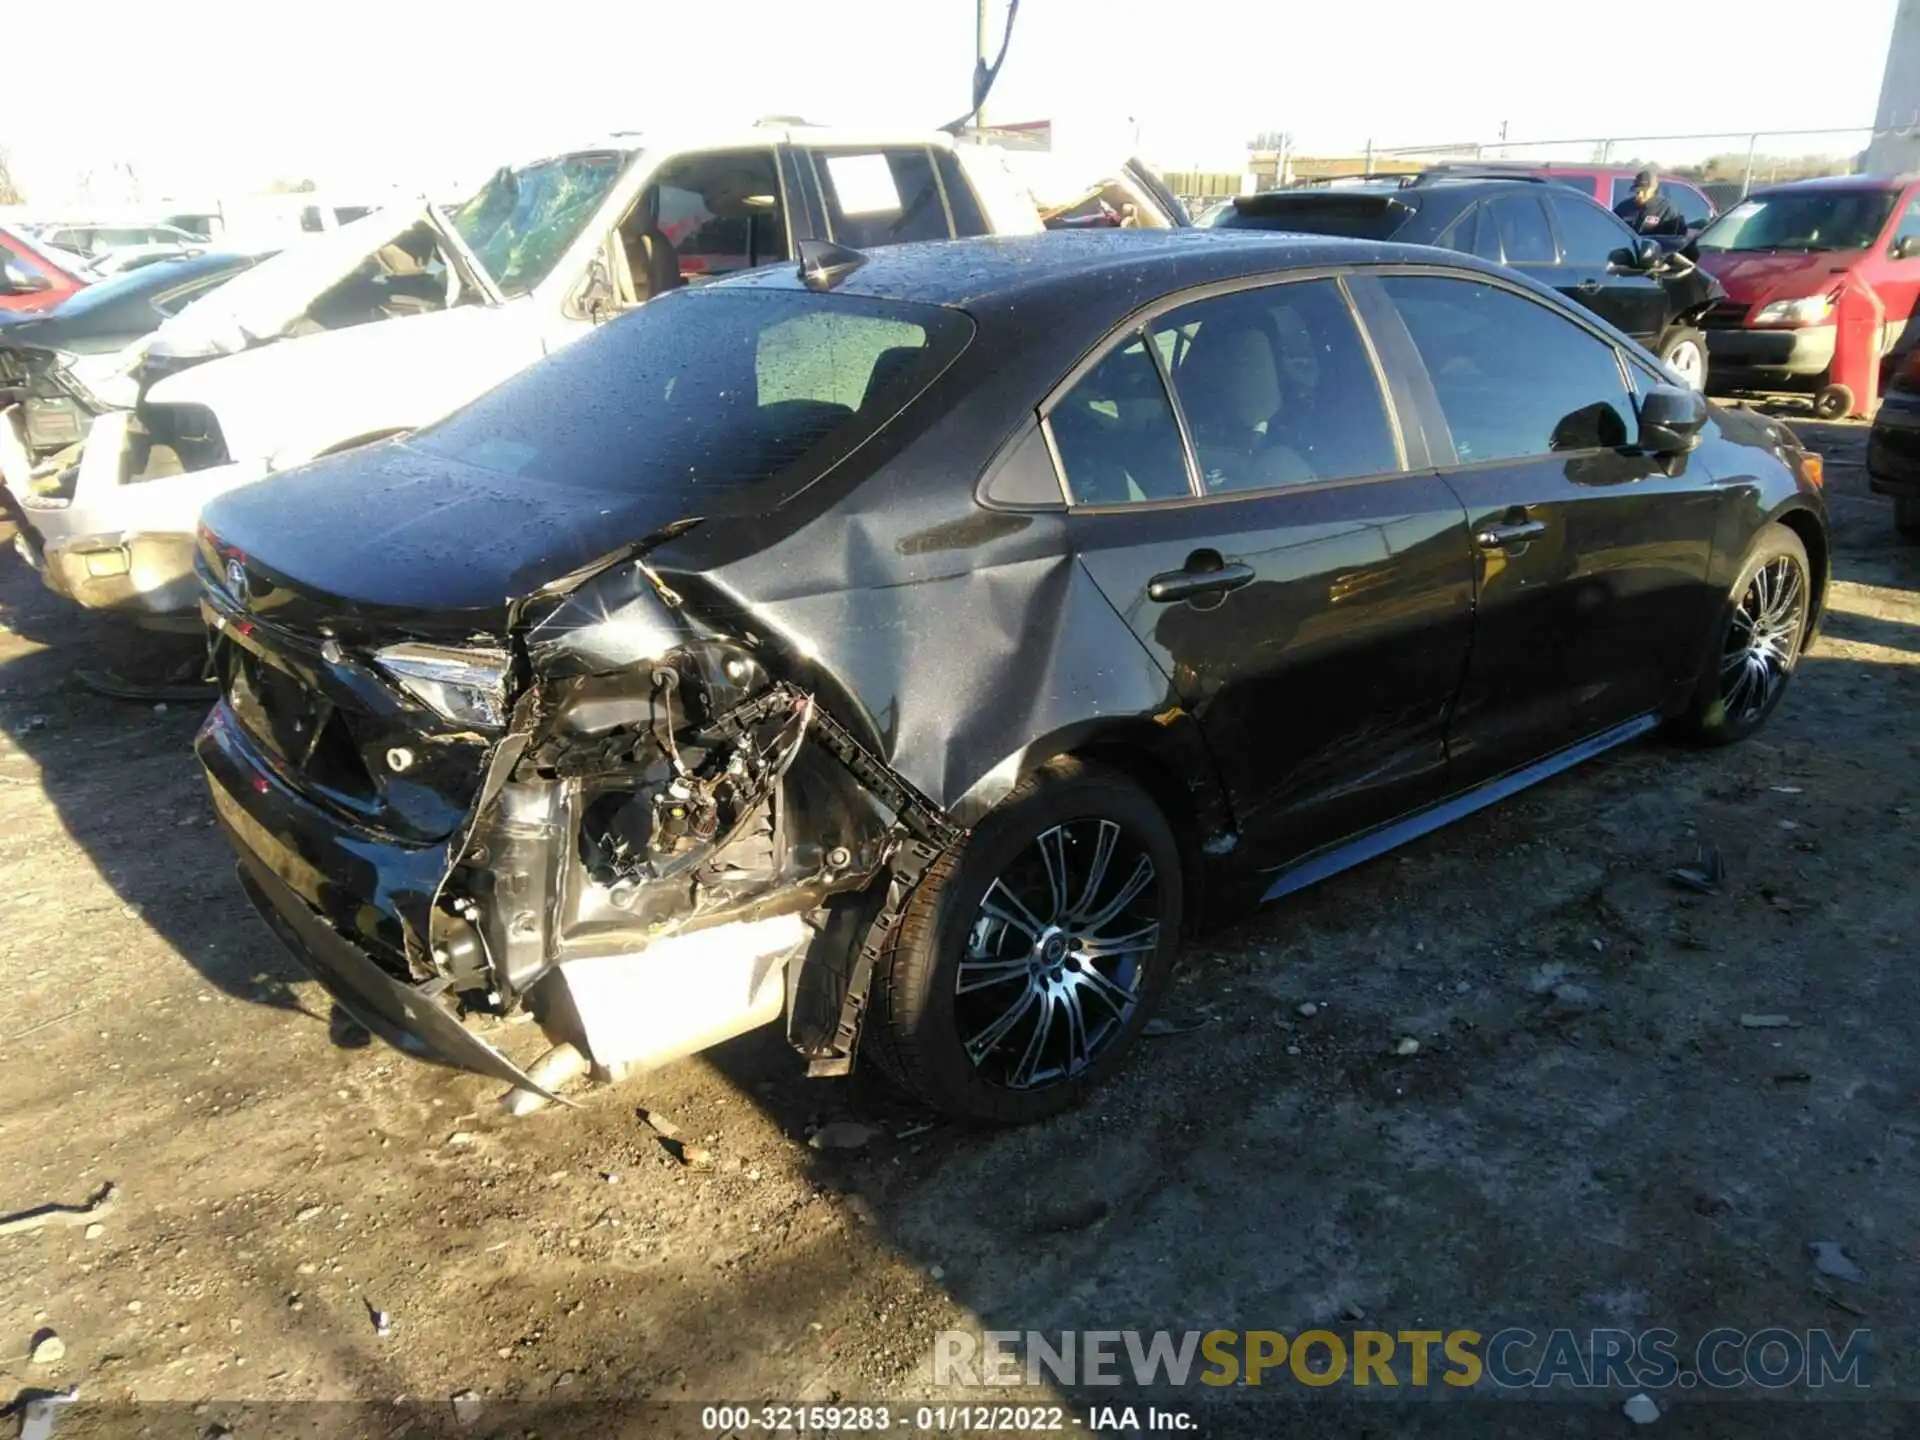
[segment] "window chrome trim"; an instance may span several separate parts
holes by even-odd
[[[1173,384],[1169,362],[1159,351],[1151,329],[1144,324],[1137,333],[1157,373],[1175,423],[1187,475],[1189,494],[1195,498],[1204,498],[1207,492],[1199,465],[1196,443],[1182,403]]]

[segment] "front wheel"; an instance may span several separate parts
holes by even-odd
[[[1669,331],[1661,342],[1658,358],[1693,390],[1704,392],[1707,384],[1708,360],[1704,333],[1696,329],[1676,328]]]
[[[1032,775],[978,825],[961,847],[937,860],[915,893],[876,974],[865,1043],[884,1069],[933,1107],[969,1121],[1027,1123],[1071,1106],[1113,1072],[1165,987],[1178,945],[1183,896],[1179,849],[1166,820],[1151,798],[1123,775],[1075,760],[1062,758]]]
[[[1834,383],[1826,385],[1819,389],[1813,397],[1812,406],[1816,417],[1825,420],[1837,420],[1845,418],[1853,413],[1855,405],[1855,395],[1847,385]]]
[[[1812,605],[1811,569],[1803,542],[1791,529],[1775,522],[1762,529],[1731,590],[1720,623],[1719,638],[1682,724],[1697,738],[1711,744],[1729,744],[1749,737],[1765,723],[1787,688],[1807,633]]]

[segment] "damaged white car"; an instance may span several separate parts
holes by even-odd
[[[866,248],[908,241],[1038,231],[1042,222],[998,150],[954,143],[946,134],[882,135],[771,123],[726,138],[623,137],[498,171],[474,196],[448,212],[430,204],[385,210],[301,243],[160,328],[138,357],[139,404],[97,417],[78,459],[36,478],[14,415],[0,416],[0,471],[18,503],[49,587],[89,608],[122,612],[150,624],[193,623],[192,532],[206,500],[290,466],[431,423],[615,315],[680,286],[793,257],[800,240],[817,237]]]

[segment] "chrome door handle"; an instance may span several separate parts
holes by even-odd
[[[1487,550],[1500,550],[1512,545],[1521,544],[1543,536],[1548,528],[1544,521],[1531,520],[1484,527],[1475,534],[1475,543],[1481,548]]]

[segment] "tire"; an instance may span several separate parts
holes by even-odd
[[[1837,420],[1845,418],[1853,413],[1856,399],[1850,388],[1841,384],[1828,384],[1815,393],[1812,404],[1816,417],[1825,420]]]
[[[1787,689],[1805,641],[1812,603],[1812,572],[1803,543],[1790,528],[1774,522],[1760,531],[1729,593],[1716,624],[1715,642],[1680,728],[1705,744],[1730,744],[1748,738],[1765,723]],[[1757,614],[1763,621],[1758,628],[1751,621]]]
[[[1165,818],[1146,791],[1112,770],[1064,757],[1024,780],[958,847],[935,862],[915,892],[876,971],[863,1046],[900,1083],[928,1105],[966,1121],[1005,1124],[1032,1122],[1074,1106],[1114,1071],[1162,996],[1178,949],[1183,898],[1180,850]],[[1145,864],[1147,883],[1109,919],[1102,919]],[[1088,941],[1129,942],[1129,948],[1093,957]],[[1101,872],[1088,896],[1086,882],[1096,863]],[[1049,856],[1067,879],[1056,885]],[[1081,1017],[1076,1051],[1072,1014]]]
[[[1692,389],[1704,393],[1707,389],[1709,365],[1705,334],[1696,328],[1676,327],[1669,330],[1661,340],[1658,357],[1662,364],[1674,370]]]
[[[1897,497],[1894,502],[1894,521],[1897,532],[1907,541],[1920,542],[1920,496],[1910,497]]]

